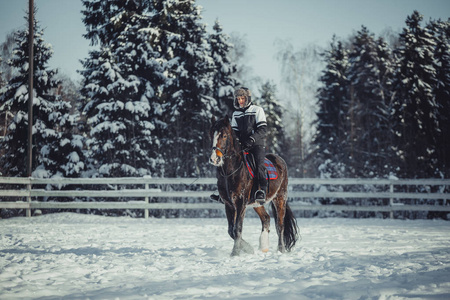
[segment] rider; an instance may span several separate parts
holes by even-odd
[[[265,157],[265,140],[267,123],[264,111],[260,106],[254,105],[252,103],[250,90],[244,86],[235,91],[235,97],[234,104],[235,110],[232,116],[231,125],[237,136],[241,144],[243,149],[253,154],[254,156],[256,167],[255,177],[258,190],[255,193],[255,200],[259,202],[265,202],[267,185],[266,170],[264,163]]]
[[[255,176],[258,189],[255,193],[254,197],[257,202],[264,203],[266,196],[267,183],[266,174],[266,169],[264,164],[265,156],[265,139],[267,123],[264,111],[261,107],[252,104],[250,89],[242,87],[235,91],[234,107],[236,109],[232,116],[231,126],[239,140],[243,149],[253,154],[255,159],[256,169]],[[217,193],[210,196],[211,200],[220,201],[224,202]]]

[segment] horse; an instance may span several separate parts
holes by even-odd
[[[275,166],[278,175],[277,179],[269,181],[269,189],[266,195],[265,203],[254,202],[251,196],[254,179],[247,168],[244,159],[244,152],[231,126],[229,119],[226,115],[224,119],[217,120],[213,116],[211,120],[210,136],[213,143],[209,162],[217,168],[217,185],[220,197],[224,203],[228,222],[228,233],[234,241],[231,256],[241,255],[241,252],[252,254],[254,250],[242,237],[243,222],[247,206],[252,207],[261,219],[262,229],[259,241],[259,249],[263,252],[269,252],[269,237],[270,217],[263,204],[271,203],[273,215],[278,236],[278,250],[282,253],[292,250],[298,238],[298,229],[297,222],[287,202],[288,177],[287,166],[285,162],[280,156],[273,154],[265,155]]]

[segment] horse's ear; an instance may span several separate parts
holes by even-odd
[[[211,119],[211,124],[214,124],[216,121],[216,119],[214,115],[213,115]]]
[[[224,120],[225,125],[231,124],[230,123],[230,121],[228,115],[225,115]]]

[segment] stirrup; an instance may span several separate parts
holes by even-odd
[[[255,201],[259,203],[260,204],[264,204],[266,199],[266,194],[264,190],[257,190],[255,193]]]

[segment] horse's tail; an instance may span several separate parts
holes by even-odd
[[[286,207],[284,219],[284,238],[285,246],[287,251],[291,251],[299,237],[297,222],[291,209],[286,202]],[[277,227],[277,231],[279,232],[278,224],[278,215],[276,212],[276,208],[272,200],[272,208],[274,220]]]

